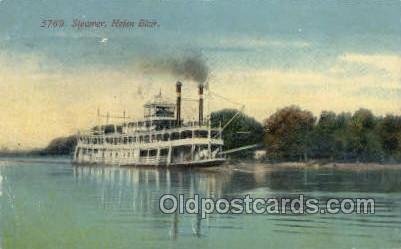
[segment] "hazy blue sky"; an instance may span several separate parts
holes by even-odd
[[[173,94],[173,85],[177,78],[167,75],[149,75],[137,69],[137,64],[150,58],[176,57],[197,54],[206,60],[211,72],[209,79],[213,90],[247,105],[246,112],[261,121],[277,109],[286,105],[296,104],[317,114],[322,110],[353,111],[360,107],[368,107],[378,114],[400,112],[401,81],[401,1],[245,1],[42,1],[0,0],[0,84],[3,88],[0,94],[0,110],[5,119],[0,130],[0,145],[33,147],[45,144],[51,137],[72,133],[77,129],[90,125],[97,106],[103,110],[119,112],[124,110],[139,118],[143,112],[139,106],[161,88],[169,94]],[[109,27],[112,19],[125,19],[137,21],[142,18],[156,19],[161,27],[150,29],[117,29]],[[70,26],[75,18],[82,20],[107,21],[109,28],[76,30]],[[65,19],[65,28],[45,29],[40,27],[42,19]],[[216,100],[211,109],[234,106]],[[42,123],[47,123],[44,130]]]

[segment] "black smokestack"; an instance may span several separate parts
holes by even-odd
[[[204,86],[201,84],[199,84],[198,87],[199,93],[198,91],[199,95],[199,125],[202,125],[203,121],[203,92]]]
[[[179,81],[177,81],[176,86],[177,99],[176,102],[176,125],[179,126],[180,126],[181,122],[181,89],[182,83]]]

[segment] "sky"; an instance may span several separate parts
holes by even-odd
[[[224,108],[237,108],[245,104],[244,112],[254,117],[261,122],[278,109],[290,105],[297,105],[318,115],[323,110],[352,112],[362,107],[368,108],[378,115],[401,114],[401,1],[348,0],[314,1],[262,1],[258,0],[244,1],[149,1],[117,1],[0,0],[0,146],[15,149],[27,149],[45,146],[52,138],[73,134],[99,122],[96,116],[98,107],[103,114],[109,112],[113,115],[120,115],[125,111],[130,118],[139,119],[143,114],[142,105],[160,91],[169,99],[174,100],[174,85],[177,80],[184,81],[183,94],[185,98],[196,98],[196,83],[167,72],[143,70],[143,62],[180,58],[195,57],[203,59],[209,68],[208,82],[210,90],[230,100],[210,96],[207,110],[212,111]],[[136,21],[145,19],[158,21],[157,28],[115,28],[110,26],[113,19]],[[104,28],[87,28],[79,29],[71,27],[74,19],[85,21],[105,21],[108,26]],[[184,119],[196,118],[196,102],[188,101],[184,106]],[[64,20],[64,28],[41,28],[42,21],[48,19]]]

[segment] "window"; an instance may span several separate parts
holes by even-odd
[[[179,137],[179,132],[173,132],[171,135],[171,140],[175,140],[179,139],[180,135]]]
[[[149,156],[153,157],[157,155],[157,150],[149,150]]]
[[[160,151],[160,156],[167,156],[168,154],[168,149],[166,148],[162,149]]]
[[[181,134],[181,138],[185,139],[186,138],[192,138],[192,131],[183,131]]]
[[[148,153],[148,151],[146,150],[141,150],[140,153],[140,157],[146,157]]]
[[[207,138],[208,136],[208,131],[204,130],[197,130],[199,131],[195,131],[195,136],[201,138]]]
[[[166,133],[164,134],[163,135],[162,141],[163,140],[164,141],[168,141],[169,139],[169,135],[170,134]]]

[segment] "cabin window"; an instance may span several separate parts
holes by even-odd
[[[113,133],[114,131],[114,125],[107,125],[104,127],[104,131],[107,135],[109,133]]]
[[[166,148],[162,149],[160,151],[160,156],[167,156],[168,154],[168,149]]]
[[[147,143],[149,142],[149,135],[146,135],[144,138],[144,142]]]
[[[124,139],[124,144],[127,144],[128,140],[127,136],[126,138],[125,136],[124,138],[123,141]]]
[[[128,140],[129,143],[132,143],[133,141],[133,137],[129,137]]]
[[[171,136],[171,140],[176,140],[180,138],[179,133],[180,132],[173,132]]]
[[[163,135],[163,139],[161,140],[165,141],[168,141],[169,139],[169,135],[170,134],[166,133],[164,134]]]
[[[157,141],[161,141],[162,139],[162,134],[157,134],[156,139]]]
[[[208,132],[204,130],[200,130],[199,132],[198,130],[198,136],[196,137],[203,138],[207,138],[208,136]]]
[[[192,138],[192,131],[183,131],[181,134],[181,138],[185,139],[186,138]]]
[[[140,136],[139,139],[139,140],[142,144],[143,140],[143,136]]]
[[[148,153],[148,151],[146,150],[141,150],[140,153],[140,157],[146,157]]]
[[[156,140],[156,135],[152,135],[151,137],[152,139],[151,140],[152,142]]]
[[[149,156],[153,157],[157,155],[157,150],[149,150]]]

